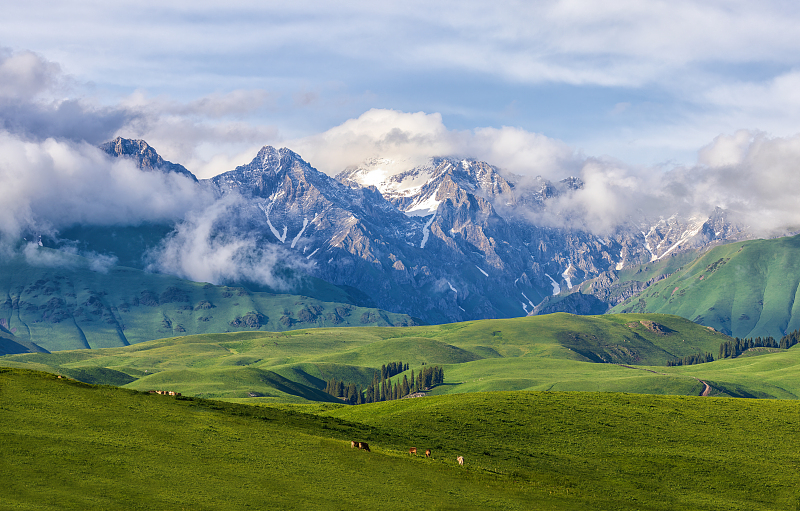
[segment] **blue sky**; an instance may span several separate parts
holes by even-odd
[[[777,137],[794,137],[800,115],[800,4],[792,1],[538,1],[408,1],[400,2],[250,1],[122,2],[33,0],[6,6],[0,24],[0,76],[7,100],[31,102],[33,113],[6,106],[6,126],[31,124],[26,132],[90,140],[118,134],[146,139],[165,156],[206,177],[247,161],[261,144],[290,145],[328,173],[385,148],[367,135],[387,132],[398,122],[420,141],[417,154],[430,149],[468,153],[479,130],[513,128],[521,145],[546,137],[546,151],[615,158],[629,165],[667,167],[696,164],[699,150],[721,135],[730,136],[742,129]],[[371,112],[392,111],[365,133],[350,133],[363,143],[350,145],[350,155],[328,156],[321,144],[342,145],[342,126]],[[60,121],[49,133],[45,127],[47,111],[72,119],[89,118],[90,123]],[[495,156],[511,142],[504,138],[485,151],[464,156]],[[431,141],[431,136],[461,140],[449,145]]]

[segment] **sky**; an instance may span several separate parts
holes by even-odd
[[[434,156],[474,157],[525,179],[540,176],[553,180],[578,175],[586,186],[551,207],[554,219],[575,218],[574,227],[606,234],[632,216],[707,215],[716,207],[725,208],[759,233],[795,231],[800,225],[797,191],[800,187],[800,3],[793,1],[586,0],[518,1],[275,1],[59,1],[31,0],[5,5],[0,20],[0,179],[5,193],[0,218],[0,239],[28,231],[52,232],[77,222],[100,224],[184,219],[186,230],[208,243],[208,227],[233,207],[201,196],[182,179],[141,173],[125,162],[109,162],[95,147],[117,136],[144,139],[166,159],[183,165],[203,179],[251,161],[261,146],[290,147],[316,168],[331,175],[375,157],[394,159],[398,170]]]
[[[113,135],[144,138],[166,158],[183,164],[204,178],[246,162],[258,147],[267,144],[307,149],[347,123],[355,124],[366,114],[387,111],[385,122],[413,124],[412,114],[432,116],[440,133],[465,139],[487,130],[517,130],[521,144],[539,135],[580,155],[613,158],[631,165],[670,166],[695,164],[700,150],[719,136],[730,136],[742,129],[778,138],[796,135],[800,96],[800,4],[792,1],[578,1],[407,1],[400,2],[248,1],[60,1],[33,0],[5,5],[0,28],[0,96],[33,103],[28,108],[4,105],[5,126],[35,134],[68,137],[97,143]],[[331,173],[337,171],[324,161],[310,162]],[[418,128],[428,134],[430,119]]]

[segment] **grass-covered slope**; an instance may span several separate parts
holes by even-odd
[[[796,300],[800,287],[800,236],[768,240],[754,240],[717,247],[681,268],[666,279],[656,283],[642,293],[613,308],[611,313],[630,312],[653,312],[679,315],[736,337],[761,337],[772,336],[778,339],[786,333],[800,328],[800,300]]]
[[[242,287],[231,287],[185,281],[172,276],[148,273],[133,268],[113,267],[94,272],[89,260],[42,248],[37,257],[38,265],[29,264],[23,257],[0,261],[0,327],[15,336],[18,342],[32,342],[49,351],[122,346],[175,335],[238,331],[277,331],[326,326],[383,326],[417,324],[410,316],[344,303],[325,301],[307,296],[250,291]],[[298,276],[297,287],[317,287],[322,296],[332,296],[347,300],[348,296],[344,291],[326,288],[316,280],[308,283]]]
[[[0,369],[0,480],[2,508],[23,510],[310,509],[610,510],[760,510],[795,509],[800,502],[794,469],[800,444],[794,429],[800,408],[796,402],[597,393],[520,392],[465,394],[347,407],[332,405],[261,407],[154,395],[110,387],[93,387],[40,373]],[[434,451],[431,459],[407,454],[411,446]],[[372,452],[351,449],[350,440],[368,441]],[[464,466],[455,463],[458,455],[464,456]]]
[[[125,386],[141,390],[164,389],[202,397],[262,401],[293,401],[316,398],[312,391],[324,389],[327,381],[334,378],[366,387],[383,364],[400,361],[417,371],[425,365],[440,365],[446,368],[446,384],[437,388],[434,393],[470,392],[496,390],[595,390],[687,394],[699,394],[704,386],[694,378],[656,376],[648,372],[632,370],[615,364],[664,365],[669,361],[700,352],[715,352],[730,338],[679,317],[659,315],[624,315],[578,316],[562,314],[428,326],[379,328],[322,328],[281,332],[258,332],[196,335],[145,342],[126,347],[7,356],[0,359],[0,365],[58,372],[80,378],[74,371],[103,368],[136,378]],[[265,375],[277,375],[302,385],[303,390],[287,390]],[[91,381],[100,383],[102,374],[94,372]],[[108,373],[115,378],[108,383],[118,382],[118,373]]]

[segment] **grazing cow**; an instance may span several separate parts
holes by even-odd
[[[415,447],[411,447],[409,450],[409,454],[417,455],[417,448]]]
[[[356,443],[355,441],[351,441],[351,448],[355,448],[356,447]]]
[[[362,449],[368,452],[371,452],[369,446],[366,442],[358,442],[358,445],[359,449]]]
[[[426,449],[425,453],[426,457],[430,457],[431,455],[431,451],[430,449]]]
[[[461,466],[463,466],[464,462],[463,456],[458,456],[457,459],[458,464]]]

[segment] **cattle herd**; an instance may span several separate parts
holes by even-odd
[[[362,449],[368,452],[371,452],[369,446],[366,442],[351,441],[351,448],[355,448]],[[410,455],[417,455],[417,447],[411,447],[408,451]],[[464,462],[463,456],[458,456],[456,459],[459,465],[463,466]],[[431,449],[425,449],[425,457],[430,458],[432,454]]]

